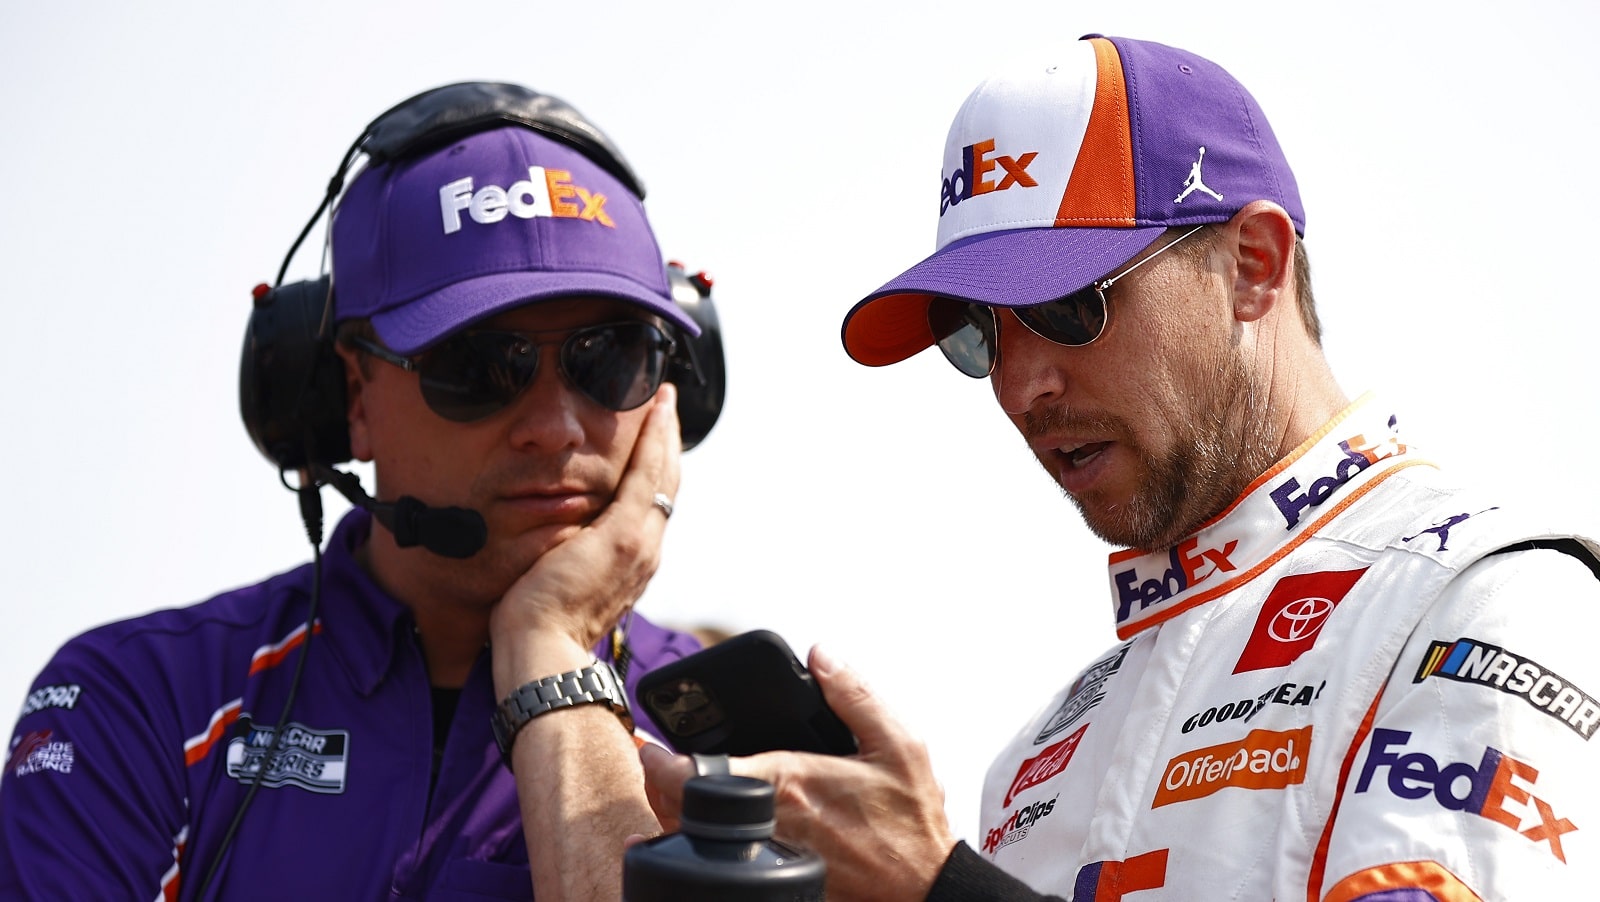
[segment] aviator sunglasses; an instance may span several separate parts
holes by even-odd
[[[1055,344],[1072,347],[1087,345],[1102,335],[1109,317],[1109,299],[1106,293],[1117,281],[1170,249],[1204,227],[1197,226],[1120,273],[1103,279],[1056,300],[1030,306],[1011,308],[1016,317],[1033,333]],[[947,359],[962,373],[973,378],[985,378],[992,373],[999,356],[997,315],[991,306],[945,297],[933,297],[926,314],[935,341]]]
[[[602,407],[619,412],[637,408],[653,396],[664,379],[676,343],[658,326],[645,321],[624,321],[551,332],[467,331],[415,356],[403,356],[359,335],[352,343],[381,360],[419,375],[422,396],[430,409],[445,419],[464,423],[483,419],[509,406],[532,382],[539,368],[541,345],[561,343],[557,359],[561,373],[573,388]]]

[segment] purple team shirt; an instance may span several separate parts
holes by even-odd
[[[307,565],[190,607],[166,610],[96,628],[68,642],[44,668],[23,703],[0,784],[0,898],[191,899],[248,788],[239,775],[256,771],[286,697],[304,639],[313,571]],[[494,699],[489,654],[481,654],[463,688],[431,796],[433,736],[431,689],[409,610],[373,584],[351,556],[370,531],[370,516],[354,510],[336,528],[325,555],[319,623],[277,759],[248,811],[207,897],[231,899],[531,899],[531,883],[513,775],[503,765],[489,726]],[[641,673],[698,649],[695,638],[632,618],[627,686],[632,697]]]

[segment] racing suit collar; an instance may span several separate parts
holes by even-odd
[[[1231,506],[1173,547],[1152,551],[1129,549],[1110,554],[1109,569],[1112,606],[1118,637],[1124,639],[1228,592],[1260,574],[1340,512],[1370,484],[1398,466],[1419,462],[1399,437],[1396,417],[1371,392],[1364,394],[1247,487]]]

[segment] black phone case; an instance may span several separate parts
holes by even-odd
[[[825,703],[819,687],[781,636],[769,630],[756,630],[735,636],[644,674],[638,686],[638,701],[665,741],[679,753],[745,755],[780,749],[846,755],[857,752],[856,739]]]

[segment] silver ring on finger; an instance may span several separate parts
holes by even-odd
[[[663,513],[664,517],[670,519],[675,509],[674,503],[668,496],[663,493],[658,492],[653,495],[652,505]]]

